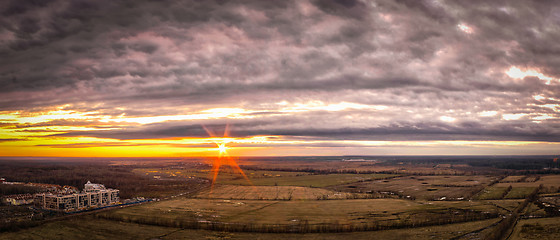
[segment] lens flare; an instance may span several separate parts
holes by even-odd
[[[212,180],[210,192],[212,192],[220,170],[221,165],[228,165],[234,169],[239,173],[252,185],[251,181],[239,166],[235,159],[230,156],[227,151],[230,147],[226,146],[227,143],[229,143],[229,124],[226,124],[223,136],[221,141],[213,141],[216,145],[219,152],[218,157],[213,159],[212,168],[210,172],[212,176]],[[216,139],[216,135],[209,129],[203,125],[204,129],[211,138]]]
[[[227,154],[227,149],[229,148],[225,146],[225,143],[220,143],[222,144],[218,144],[218,147],[220,155]]]

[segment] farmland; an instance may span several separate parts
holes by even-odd
[[[306,172],[267,171],[262,171],[248,170],[244,172],[250,181],[245,179],[238,173],[230,169],[224,171],[220,171],[217,177],[218,183],[222,184],[237,185],[279,186],[294,186],[317,187],[323,187],[361,181],[369,181],[377,179],[381,179],[390,178],[399,175],[391,174],[313,174]],[[210,171],[206,170],[178,170],[166,169],[162,170],[154,169],[136,169],[135,172],[146,175],[171,178],[174,177],[184,178],[195,177],[211,177]]]
[[[504,199],[522,199],[528,196],[537,188],[535,187],[514,187],[516,188],[512,188],[504,197]]]
[[[236,199],[257,200],[323,200],[344,199],[367,198],[372,198],[376,195],[370,194],[357,193],[337,192],[320,188],[314,188],[294,186],[249,186],[227,185],[219,185],[212,190],[208,189],[195,195],[196,198]]]
[[[463,223],[408,229],[385,230],[372,232],[335,233],[325,234],[317,233],[295,234],[227,232],[175,228],[114,221],[87,216],[88,217],[79,217],[67,220],[48,223],[41,226],[28,229],[17,232],[5,233],[0,235],[0,240],[25,239],[50,239],[54,238],[75,239],[233,239],[259,239],[263,240],[276,239],[293,239],[316,240],[320,239],[333,240],[354,239],[358,240],[375,238],[379,239],[398,240],[414,237],[414,239],[425,240],[437,238],[442,239],[448,239],[464,235],[466,233],[473,232],[491,225],[497,220],[493,219]]]
[[[438,199],[466,199],[478,192],[494,178],[485,176],[454,176],[442,175],[440,176],[414,176],[400,177],[389,179],[366,182],[361,182],[337,186],[332,188],[339,191],[368,192],[386,192],[415,199],[431,200]]]
[[[258,200],[216,200],[194,199],[175,199],[168,201],[117,210],[103,215],[107,218],[142,222],[144,218],[164,218],[187,222],[191,221],[206,222],[210,221],[261,225],[266,224],[279,224],[289,225],[304,222],[308,224],[328,224],[332,223],[347,224],[356,224],[372,222],[386,222],[388,226],[392,222],[399,223],[403,221],[416,222],[425,222],[436,218],[438,222],[458,220],[462,218],[496,216],[499,209],[490,204],[479,202],[422,202],[394,199],[366,199],[315,201],[280,201]]]
[[[477,197],[478,200],[498,199],[502,199],[507,193],[508,192],[508,188],[506,187],[498,187],[492,186],[484,189]]]
[[[298,186],[319,187],[323,187],[348,183],[363,181],[369,181],[377,179],[381,179],[395,176],[396,175],[384,174],[328,174],[322,175],[307,175],[283,177],[282,176],[262,177],[250,177],[251,182],[248,182],[243,179],[237,179],[219,182],[224,184],[239,185],[249,185],[274,186],[278,185],[283,186]]]
[[[159,200],[146,204],[92,213],[83,216],[52,222],[17,232],[20,236],[7,233],[0,235],[9,239],[25,238],[30,239],[39,239],[43,236],[68,236],[81,239],[87,233],[102,239],[125,235],[131,239],[146,238],[173,239],[198,238],[233,239],[251,238],[260,239],[344,239],[348,238],[369,239],[373,236],[386,239],[400,239],[413,236],[419,239],[482,238],[507,234],[507,227],[517,219],[533,217],[552,217],[558,202],[558,175],[532,174],[489,174],[485,168],[480,175],[463,164],[433,164],[421,163],[414,172],[407,171],[415,165],[408,163],[391,165],[387,163],[378,166],[373,162],[339,162],[346,169],[334,170],[324,166],[335,166],[336,161],[329,161],[323,166],[314,161],[289,162],[289,168],[279,169],[277,163],[268,163],[275,168],[268,169],[246,162],[245,177],[228,166],[223,166],[213,185],[211,166],[194,162],[157,164],[151,162],[149,166],[120,165],[112,166],[120,175],[131,174],[145,184],[136,192],[125,192],[126,196],[148,193],[158,196]],[[388,169],[394,167],[394,171],[370,172],[377,167]],[[168,186],[155,192],[144,191],[155,186]],[[186,188],[185,183],[200,182],[197,188]],[[546,229],[554,230],[553,225],[541,224]],[[531,231],[529,224],[524,231]],[[130,185],[123,189],[135,189]]]
[[[539,218],[537,219],[526,219],[519,221],[515,228],[511,238],[512,240],[529,239],[551,240],[556,239],[560,239],[560,218]]]
[[[559,191],[560,185],[560,175],[547,175],[543,176],[539,176],[537,180],[535,177],[527,177],[524,181],[514,182],[500,182],[495,185],[501,187],[506,187],[511,186],[514,188],[535,188],[541,185],[543,186],[543,192],[554,193]]]

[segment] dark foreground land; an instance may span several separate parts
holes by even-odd
[[[248,180],[233,169],[223,166],[215,185],[211,186],[211,159],[111,159],[13,160],[0,160],[0,175],[9,181],[46,183],[82,187],[86,181],[98,182],[121,191],[121,198],[145,197],[161,199],[154,202],[128,207],[70,215],[33,209],[28,206],[0,206],[1,222],[0,239],[246,239],[405,239],[413,237],[419,239],[560,239],[560,205],[560,171],[552,156],[490,157],[355,157],[245,158],[237,160],[247,176]],[[41,190],[0,185],[0,194],[33,193]]]

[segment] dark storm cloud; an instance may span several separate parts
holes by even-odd
[[[80,148],[99,147],[127,147],[148,146],[155,146],[159,144],[142,143],[138,143],[118,142],[103,142],[99,143],[85,143],[63,144],[39,144],[35,146],[43,147],[64,148]]]
[[[64,109],[91,112],[91,116],[135,117],[183,114],[194,114],[201,110],[213,108],[248,108],[255,119],[235,120],[239,136],[268,135],[327,137],[340,139],[413,140],[517,140],[558,141],[559,109],[547,105],[558,104],[560,69],[560,4],[554,1],[443,1],[431,0],[367,1],[335,0],[282,1],[16,1],[0,2],[0,95],[0,110],[31,112],[68,104]],[[138,139],[207,136],[197,120],[139,126],[111,122],[59,120],[44,123],[20,124],[19,128],[78,125],[96,127],[115,126],[119,130],[70,132],[57,136],[90,136],[119,139]],[[325,105],[346,102],[367,105],[382,105],[384,110],[366,110],[344,109],[338,112],[327,112],[319,110],[287,112],[286,108],[318,102]],[[538,70],[552,81],[532,76],[516,79],[504,73],[512,67]],[[525,116],[508,116],[521,113]],[[276,104],[285,101],[287,105]]]
[[[17,129],[34,128],[41,127],[64,126],[84,126],[98,128],[109,127],[107,126],[114,127],[119,127],[119,125],[115,123],[111,123],[96,121],[89,120],[85,121],[75,120],[58,119],[49,121],[37,123],[18,124],[12,123],[6,123],[4,126],[9,129]],[[33,129],[36,130],[38,129]]]
[[[53,136],[88,136],[102,138],[107,138],[123,140],[140,139],[169,138],[200,138],[211,137],[204,128],[205,127],[216,137],[222,137],[224,134],[226,123],[220,124],[207,124],[177,125],[177,123],[172,123],[170,124],[152,124],[138,128],[134,128],[118,130],[106,130],[101,132],[95,131],[78,131],[52,135]],[[237,130],[234,135],[236,137],[244,137]],[[259,122],[250,123],[250,126],[257,126]],[[235,127],[237,128],[244,126],[240,124]]]
[[[0,138],[0,142],[9,142],[18,141],[22,141],[22,139],[6,138],[2,138],[1,140]]]
[[[396,140],[400,141],[419,140],[500,140],[507,139],[513,141],[545,141],[560,142],[560,131],[551,131],[546,128],[523,123],[486,125],[476,122],[466,122],[456,125],[437,122],[423,122],[419,123],[399,122],[384,126],[364,128],[357,128],[345,127],[341,128],[307,127],[303,128],[283,126],[275,122],[248,122],[232,125],[228,136],[237,137],[248,137],[268,135],[292,138],[303,137],[312,137],[316,140]],[[191,138],[210,137],[201,124],[191,125],[181,125],[177,123],[158,123],[139,128],[133,128],[121,130],[89,131],[75,131],[51,136],[79,136],[103,138],[126,140],[138,139],[171,138]],[[221,137],[227,123],[219,124],[204,125],[217,137]],[[311,126],[308,122],[302,126]]]

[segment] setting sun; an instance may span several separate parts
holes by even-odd
[[[227,151],[228,147],[224,145],[226,144],[224,143],[220,143],[222,144],[218,144],[218,148],[220,155],[227,154]]]
[[[213,141],[217,146],[219,152],[218,157],[213,158],[212,164],[212,168],[210,172],[212,180],[210,192],[212,192],[222,165],[227,165],[238,172],[240,174],[250,183],[251,183],[247,176],[239,166],[235,159],[230,156],[227,151],[230,147],[225,146],[228,142],[227,143],[227,139],[229,139],[229,124],[226,124],[224,131],[223,137],[218,141]],[[214,139],[218,138],[214,133],[214,132],[205,126],[202,126],[209,136]]]

